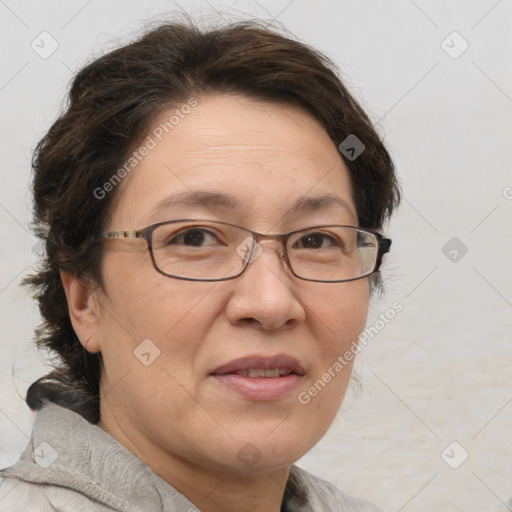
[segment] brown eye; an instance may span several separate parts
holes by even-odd
[[[316,249],[320,249],[329,247],[333,245],[339,245],[338,241],[334,238],[324,233],[316,232],[312,232],[304,235],[295,242],[294,247],[295,248]]]
[[[168,244],[177,245],[181,245],[197,247],[201,247],[207,245],[212,245],[218,242],[215,237],[212,233],[205,229],[195,228],[190,228],[182,231],[177,234],[170,239],[169,238]]]

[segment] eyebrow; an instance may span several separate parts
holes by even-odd
[[[167,208],[174,206],[190,206],[194,207],[201,206],[207,209],[213,208],[213,207],[232,210],[241,209],[241,203],[236,197],[220,192],[215,192],[203,190],[196,190],[177,193],[164,198],[157,203],[148,213],[144,218],[149,219],[154,215]],[[317,197],[304,197],[300,198],[288,209],[288,213],[294,212],[299,213],[303,213],[330,209],[337,206],[344,208],[351,215],[357,219],[357,216],[351,207],[345,201],[338,197],[333,195],[325,195]]]
[[[331,208],[334,206],[340,206],[347,210],[351,215],[357,217],[352,209],[347,202],[336,196],[332,195],[325,195],[317,197],[305,197],[298,199],[289,211],[301,211],[308,212]]]
[[[147,219],[161,211],[173,206],[194,206],[192,207],[202,206],[208,209],[214,207],[228,209],[240,209],[240,202],[234,197],[223,193],[199,190],[197,191],[189,191],[177,193],[164,198],[157,203],[148,213],[144,218]]]

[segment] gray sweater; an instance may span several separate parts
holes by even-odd
[[[0,471],[0,512],[199,512],[198,508],[156,474],[141,460],[105,431],[86,420],[76,413],[52,403],[47,403],[36,415],[30,440],[19,461],[12,466]],[[364,512],[377,512],[382,510],[368,502],[347,496],[332,485],[307,473],[296,466],[292,466],[287,484],[282,510],[292,512],[325,512],[329,511]]]

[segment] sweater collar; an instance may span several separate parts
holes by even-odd
[[[4,471],[5,476],[10,476],[34,483],[56,485],[72,489],[85,495],[97,503],[111,507],[115,510],[134,512],[148,511],[169,512],[193,510],[199,512],[192,503],[149,468],[144,462],[108,433],[96,425],[90,423],[77,413],[48,401],[36,415],[29,444],[18,462],[13,466]],[[297,497],[297,469],[293,465],[287,485],[285,498]]]

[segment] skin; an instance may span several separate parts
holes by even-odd
[[[263,253],[236,279],[220,282],[194,282],[169,278],[154,270],[145,241],[106,240],[102,265],[105,289],[88,285],[66,273],[61,273],[74,329],[87,351],[102,353],[103,363],[100,386],[101,426],[204,512],[248,511],[279,512],[290,465],[315,445],[332,423],[346,391],[352,365],[348,365],[306,406],[297,401],[297,393],[309,389],[349,346],[365,326],[369,292],[367,279],[343,283],[314,283],[295,278],[278,254],[278,242],[262,241]],[[153,149],[120,184],[107,229],[139,229],[156,222],[193,216],[231,222],[263,233],[280,233],[323,223],[358,225],[348,171],[332,141],[317,120],[299,107],[257,101],[240,95],[213,95],[200,98],[197,106]],[[306,373],[298,390],[279,400],[255,403],[218,384],[210,375],[211,370],[234,359],[253,354],[267,355],[288,354],[299,360]],[[234,209],[218,205],[172,206],[151,214],[154,205],[172,193],[198,190],[219,191],[238,199],[241,207]],[[349,206],[332,205],[302,212],[290,212],[291,205],[300,198],[321,196],[329,193],[341,199]],[[160,356],[146,367],[133,353],[143,339],[149,339],[160,349]],[[256,464],[244,464],[236,454],[248,443],[262,456]],[[166,111],[154,126],[170,117]]]

